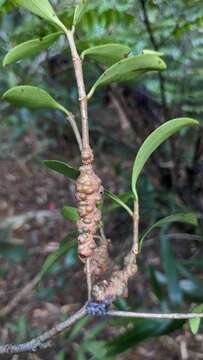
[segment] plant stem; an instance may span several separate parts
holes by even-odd
[[[139,204],[138,199],[136,200],[134,200],[134,204],[133,221],[133,243],[132,250],[131,250],[134,255],[137,256],[139,252],[139,246],[138,242],[139,232]]]
[[[29,341],[21,344],[16,345],[10,344],[0,346],[0,355],[3,354],[13,354],[30,352],[34,352],[41,349],[45,349],[51,346],[51,342],[50,341],[54,337],[59,334],[72,325],[77,321],[82,318],[86,315],[86,305],[76,312],[71,316],[63,322],[60,323],[55,325],[54,327]]]
[[[87,283],[88,297],[88,301],[92,300],[91,299],[92,286],[91,275],[90,260],[90,258],[87,258],[86,263],[86,277]]]
[[[87,100],[86,91],[84,81],[83,73],[82,62],[78,53],[75,42],[74,37],[74,27],[71,32],[68,29],[66,35],[69,43],[75,74],[78,89],[80,108],[81,115],[82,131],[82,143],[80,147],[82,158],[84,153],[92,160],[92,151],[90,147],[89,140],[89,128],[88,119]],[[88,292],[88,300],[90,300],[91,296],[92,285],[91,276],[90,263],[90,259],[86,259],[86,277]]]
[[[69,113],[69,116],[67,118],[71,125],[71,126],[76,138],[80,151],[82,151],[82,139],[76,123],[75,119],[73,114]]]
[[[83,71],[82,66],[82,62],[78,53],[75,43],[73,33],[72,31],[67,31],[67,38],[69,42],[72,57],[75,73],[77,84],[78,89],[80,106],[82,125],[82,141],[83,149],[88,149],[90,148],[89,141],[89,131],[88,120],[87,103],[87,99],[85,87],[84,82]]]
[[[87,303],[84,306],[70,317],[63,322],[55,325],[54,327],[38,336],[38,337],[34,338],[27,342],[20,344],[15,345],[11,344],[8,344],[0,346],[0,355],[6,354],[29,353],[36,352],[36,351],[50,347],[51,347],[51,342],[52,338],[61,333],[76,322],[81,319],[87,315],[86,307]],[[203,313],[155,313],[135,312],[121,311],[113,310],[109,310],[107,313],[108,316],[116,317],[137,318],[162,319],[172,319],[170,320],[179,319],[186,320],[188,319],[203,318]]]
[[[121,311],[113,310],[109,310],[107,314],[107,315],[111,316],[120,317],[139,318],[159,319],[188,319],[203,318],[203,313],[149,313]]]

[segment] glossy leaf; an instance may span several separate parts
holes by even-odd
[[[50,44],[51,46],[61,34],[61,32],[57,32],[52,34],[51,34],[38,39],[35,39],[24,42],[16,46],[9,51],[4,58],[3,62],[3,66],[10,64],[22,59],[35,56],[39,54],[40,52],[45,50],[49,48]]]
[[[75,27],[80,21],[82,17],[86,10],[86,8],[88,4],[88,0],[80,0],[80,3],[76,6],[73,19],[73,23],[72,26]]]
[[[141,237],[139,240],[139,245],[140,249],[141,249],[143,242],[145,238],[153,229],[157,227],[161,227],[167,224],[169,224],[175,222],[179,222],[188,224],[196,226],[198,224],[196,215],[193,213],[178,213],[176,214],[170,215],[161,219],[152,225],[147,229],[145,231],[141,236]]]
[[[20,85],[22,86],[16,86],[6,91],[3,96],[3,99],[14,105],[19,106],[27,107],[33,109],[49,108],[61,110],[63,112],[67,115],[69,115],[69,113],[67,109],[66,109],[60,104],[44,90],[40,88],[32,86],[24,85]]]
[[[134,79],[143,74],[149,71],[162,70],[166,69],[166,66],[162,59],[161,60],[158,56],[145,54],[133,56],[122,60],[113,65],[104,72],[99,78],[93,86],[88,95],[88,98],[91,98],[97,88],[100,86],[106,85],[110,83],[122,81],[126,81],[132,79]]]
[[[66,33],[67,32],[66,28],[62,22],[60,21],[55,12],[48,0],[11,0],[12,3],[18,6],[22,6],[23,7],[34,14],[42,18],[55,25],[65,32]]]
[[[109,191],[105,191],[105,195],[111,199],[116,203],[119,207],[123,207],[128,213],[131,216],[133,216],[133,211],[130,209],[126,203],[127,200],[132,197],[132,193],[123,194],[125,195],[125,198],[122,199],[122,196],[116,195]]]
[[[128,46],[120,44],[111,43],[107,43],[109,44],[100,45],[88,48],[82,52],[81,57],[83,59],[86,57],[95,60],[95,61],[105,65],[110,66],[114,64],[122,59],[127,57],[131,50]]]
[[[198,333],[201,321],[201,318],[196,318],[192,319],[189,319],[189,324],[191,331],[194,335]],[[192,311],[192,312],[197,313],[202,313],[203,311],[203,304],[201,304],[199,305],[194,307]]]
[[[166,140],[171,136],[185,127],[190,127],[198,124],[198,121],[190,118],[178,118],[176,119],[170,120],[165,123],[159,127],[155,130],[149,135],[141,146],[137,154],[133,165],[132,178],[132,191],[136,199],[137,197],[137,191],[136,187],[138,178],[145,164],[151,155],[159,146],[162,143]]]
[[[65,206],[61,209],[61,213],[65,219],[75,222],[77,222],[79,220],[79,216],[76,208],[74,207],[69,206]]]
[[[56,171],[57,172],[64,175],[69,178],[73,180],[76,180],[78,177],[80,173],[79,170],[76,169],[70,166],[64,162],[57,160],[44,160],[43,162],[45,166],[52,170]]]

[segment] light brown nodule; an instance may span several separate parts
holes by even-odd
[[[98,225],[101,220],[101,211],[98,206],[102,202],[103,189],[101,181],[94,171],[91,164],[80,166],[80,174],[76,182],[76,198],[78,202],[78,206],[79,220],[77,224],[79,234],[78,239],[78,253],[80,258],[84,263],[87,258],[91,257],[96,246],[94,239],[94,236]],[[85,161],[89,162],[86,158]]]
[[[128,280],[133,276],[134,276],[137,271],[137,268],[136,264],[130,264],[126,266],[125,266],[123,270],[117,270],[113,272],[111,276],[108,280],[104,280],[93,286],[93,296],[95,300],[99,302],[103,302],[107,299],[111,298],[112,300],[116,298],[117,297],[127,297],[128,295]]]

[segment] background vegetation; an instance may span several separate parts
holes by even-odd
[[[21,303],[6,315],[1,315],[0,337],[2,342],[10,340],[22,341],[29,336],[33,336],[77,308],[85,299],[84,273],[77,259],[71,222],[63,219],[59,209],[65,205],[74,206],[75,201],[73,184],[64,177],[47,169],[43,163],[44,159],[61,159],[75,166],[79,166],[79,155],[69,126],[64,116],[56,111],[31,111],[13,108],[2,100],[0,104],[0,164],[1,168],[0,185],[0,296],[2,309],[14,298],[20,289],[38,274],[38,281],[32,294],[28,293]],[[91,0],[84,16],[79,25],[77,46],[80,52],[89,47],[110,41],[129,45],[135,54],[147,49],[163,52],[167,68],[161,75],[155,74],[135,82],[128,82],[99,90],[90,104],[90,121],[92,142],[97,160],[97,169],[106,187],[115,193],[129,192],[128,186],[132,164],[137,149],[147,135],[166,120],[180,116],[191,116],[201,121],[203,109],[202,102],[203,69],[202,64],[203,46],[203,25],[202,4],[201,0],[149,1]],[[169,235],[165,235],[166,227],[154,230],[146,240],[139,262],[139,274],[131,284],[129,299],[117,301],[116,306],[121,309],[146,310],[186,311],[194,304],[203,303],[202,276],[203,259],[201,254],[203,235],[202,231],[203,187],[202,183],[203,165],[202,125],[197,129],[183,131],[158,150],[146,167],[139,185],[141,202],[141,231],[160,218],[175,212],[193,211],[198,214],[199,226],[176,224],[167,229]],[[85,319],[63,335],[51,352],[34,357],[30,355],[31,359],[141,359],[162,359],[165,354],[168,359],[184,359],[185,352],[189,359],[201,359],[203,354],[201,330],[195,337],[190,334],[188,324],[181,321],[135,320],[99,320],[91,321]],[[10,87],[20,84],[32,84],[46,89],[65,106],[74,110],[77,94],[70,56],[61,36],[52,47],[32,59],[26,59],[6,68],[1,65],[0,76],[0,90],[2,94]],[[8,50],[20,42],[43,36],[56,30],[27,12],[13,8],[8,1],[0,1],[0,64]],[[112,240],[112,256],[118,258],[128,248],[131,231],[127,214],[107,200],[105,204],[107,234]],[[72,20],[73,6],[69,0],[51,1],[64,23],[68,25]],[[102,70],[99,66],[89,62],[84,65],[87,88],[97,79]],[[61,240],[69,233],[69,242]]]

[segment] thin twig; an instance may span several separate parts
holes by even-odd
[[[43,333],[39,336],[27,342],[17,345],[9,344],[1,346],[0,347],[0,355],[5,354],[14,354],[19,353],[34,352],[41,349],[44,349],[51,346],[51,342],[52,338],[59,334],[75,323],[77,321],[82,318],[86,315],[86,305],[79,310],[63,322],[59,323],[49,330]]]
[[[110,96],[113,106],[117,112],[119,116],[120,120],[121,129],[124,131],[131,129],[130,121],[128,119],[127,115],[122,106],[120,102],[116,96],[114,95],[113,90],[109,92]]]
[[[103,223],[102,223],[99,229],[100,233],[100,237],[103,242],[107,240],[106,237],[104,230],[104,228]]]
[[[72,57],[75,73],[77,84],[78,89],[80,106],[82,121],[82,138],[83,148],[85,149],[89,149],[89,129],[88,122],[87,103],[87,99],[83,75],[82,63],[75,44],[73,33],[72,31],[67,31],[67,38],[69,42]]]
[[[77,321],[87,315],[87,311],[86,307],[86,303],[82,308],[66,320],[56,325],[52,328],[39,336],[27,342],[18,345],[8,344],[0,346],[0,355],[5,354],[11,354],[33,352],[50,347],[52,338],[59,334],[75,323]],[[121,311],[113,310],[109,310],[105,315],[116,317],[135,318],[139,318],[158,319],[185,320],[199,318],[203,318],[203,313],[155,313],[135,312]]]
[[[203,318],[203,313],[147,313],[135,312],[121,311],[113,310],[109,310],[107,313],[107,315],[115,317],[121,317],[136,318],[140,318],[159,319],[186,319],[184,320],[198,318]]]
[[[71,125],[71,126],[76,138],[80,151],[82,151],[82,139],[77,125],[73,114],[69,113],[69,116],[67,118]]]
[[[92,300],[91,299],[92,285],[91,274],[90,259],[91,258],[87,258],[86,261],[86,277],[87,283],[88,297],[88,301]]]
[[[133,221],[133,239],[132,254],[133,252],[135,256],[138,255],[139,251],[139,246],[138,242],[139,234],[139,206],[138,199],[136,200],[134,200],[134,204]]]
[[[68,40],[71,52],[72,58],[75,74],[78,90],[80,106],[81,117],[82,127],[82,140],[80,137],[80,149],[83,157],[83,152],[88,152],[91,158],[92,153],[89,142],[89,126],[88,121],[87,100],[86,91],[84,81],[83,73],[82,62],[78,53],[75,42],[74,37],[74,26],[71,31],[67,31],[66,35]],[[92,286],[91,276],[90,261],[91,260],[87,259],[86,264],[86,277],[88,292],[88,301],[91,298]]]

